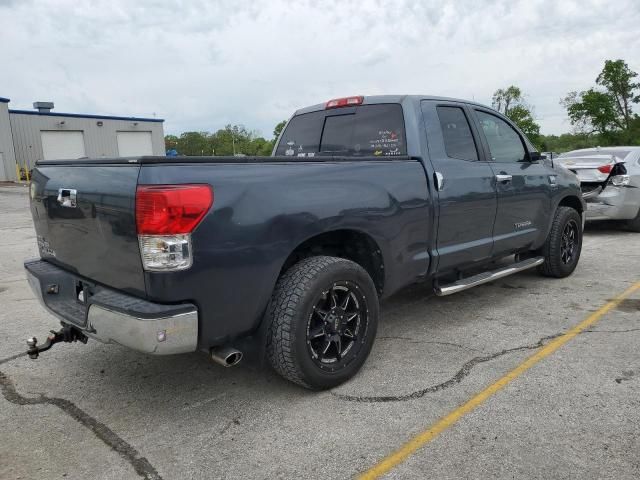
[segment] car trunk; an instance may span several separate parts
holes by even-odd
[[[581,182],[581,190],[585,199],[594,198],[602,192],[607,186],[609,179],[613,176],[625,174],[627,169],[624,166],[624,162],[614,155],[608,154],[595,154],[578,157],[559,157],[555,161],[576,174]]]
[[[593,155],[582,157],[559,157],[553,161],[559,163],[576,174],[581,182],[592,183],[597,183],[606,182],[616,162],[616,157],[609,155]]]
[[[95,161],[53,162],[41,162],[34,171],[31,186],[31,209],[41,258],[94,282],[139,295],[145,295],[145,287],[135,222],[135,198],[139,166],[126,160],[112,161],[99,163]]]

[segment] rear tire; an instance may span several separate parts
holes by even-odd
[[[626,225],[628,229],[634,232],[640,232],[640,208],[637,215],[634,219],[627,221]]]
[[[332,388],[351,378],[361,367],[370,353],[376,335],[379,312],[378,297],[372,279],[360,265],[345,259],[326,256],[305,258],[292,266],[279,278],[273,294],[268,317],[270,325],[267,337],[267,358],[274,369],[284,378],[307,388],[318,390]]]
[[[555,213],[550,232],[544,245],[539,252],[545,259],[544,263],[538,267],[538,271],[543,275],[550,277],[561,278],[569,276],[576,268],[581,252],[583,232],[582,229],[582,220],[579,213],[571,207],[559,206]]]

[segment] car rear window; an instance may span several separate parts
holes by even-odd
[[[401,104],[375,104],[343,109],[328,110],[298,115],[291,119],[285,130],[276,151],[276,155],[301,157],[326,156],[398,156],[407,154],[403,114]]]

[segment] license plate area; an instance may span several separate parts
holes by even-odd
[[[47,307],[66,320],[79,326],[86,326],[88,305],[87,301],[89,296],[90,286],[81,280],[70,274],[64,273],[65,274],[46,275],[40,279],[43,300]]]

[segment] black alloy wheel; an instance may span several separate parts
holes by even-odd
[[[316,365],[323,370],[332,372],[345,367],[356,357],[362,344],[358,342],[359,337],[365,333],[368,325],[368,314],[367,303],[358,286],[347,281],[333,283],[330,288],[322,292],[314,306],[308,320],[307,327],[307,343],[311,357]]]
[[[560,251],[562,264],[569,264],[574,260],[578,233],[578,226],[574,220],[570,220],[564,227],[561,239]]]

